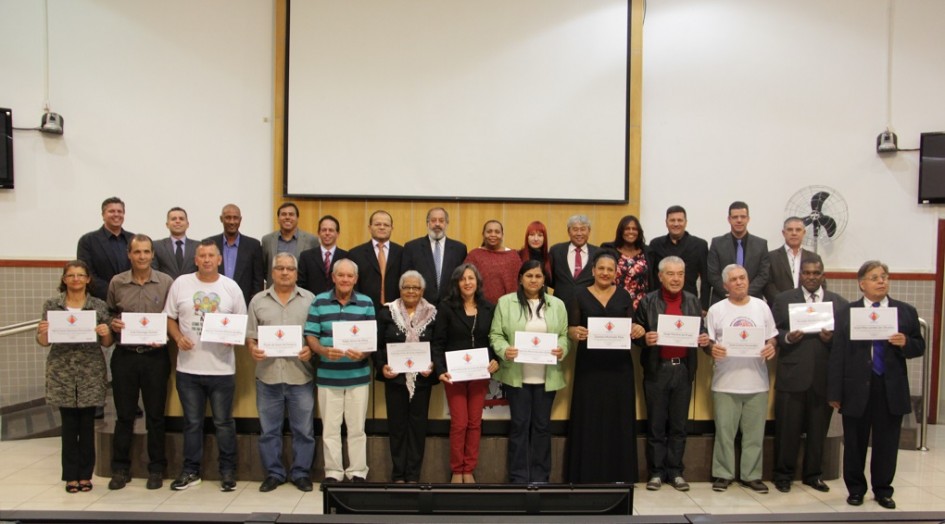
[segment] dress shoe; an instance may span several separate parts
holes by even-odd
[[[146,487],[149,490],[154,490],[159,489],[163,487],[163,473],[157,472],[150,472],[147,480]]]
[[[108,484],[108,490],[118,490],[124,488],[129,481],[130,483],[131,479],[130,473],[126,470],[117,470],[113,472],[113,476]]]
[[[740,483],[741,485],[750,489],[758,493],[764,494],[768,493],[769,489],[765,483],[759,479],[748,481],[741,480]]]
[[[274,490],[283,483],[283,481],[273,476],[268,476],[261,484],[259,487],[259,492],[270,492]]]
[[[728,487],[733,483],[733,479],[729,479],[717,478],[712,485],[712,490],[718,492],[722,492],[727,491]]]
[[[322,481],[321,483],[324,484],[332,484],[342,482],[338,479],[333,477],[326,476]]]
[[[775,487],[778,491],[783,493],[787,493],[791,491],[791,482],[784,480],[780,480],[774,482]]]
[[[896,504],[892,497],[877,497],[876,500],[878,504],[882,507],[886,509],[896,509]]]
[[[847,504],[854,506],[859,506],[863,504],[863,500],[864,498],[862,494],[850,494],[846,500]]]
[[[830,488],[825,482],[818,478],[808,481],[804,481],[804,484],[811,487],[816,490],[823,492],[829,492]]]
[[[309,492],[313,491],[313,483],[309,477],[302,476],[292,480],[292,482],[297,488],[299,490],[303,492]]]
[[[353,483],[365,483],[366,481],[367,480],[363,477],[359,476],[353,476],[350,481]]]

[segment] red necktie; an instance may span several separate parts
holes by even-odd
[[[576,280],[579,276],[583,268],[582,259],[582,248],[575,248],[575,256],[574,271],[573,278]]]
[[[331,265],[331,254],[330,250],[325,252],[324,265],[324,269],[326,276],[326,277],[330,277]]]

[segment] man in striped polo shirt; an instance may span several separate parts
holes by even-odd
[[[343,259],[336,261],[331,272],[334,289],[317,295],[312,303],[304,329],[306,342],[313,352],[321,357],[316,376],[319,409],[323,427],[322,436],[325,467],[325,483],[340,482],[346,477],[353,482],[365,482],[368,471],[366,456],[366,435],[364,430],[371,378],[371,371],[368,354],[350,349],[334,347],[332,324],[337,321],[375,320],[375,312],[372,300],[367,296],[353,291],[358,278],[358,266],[350,260]],[[341,435],[342,421],[346,424],[349,465],[346,470],[343,465]]]

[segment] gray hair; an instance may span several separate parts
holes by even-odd
[[[441,207],[434,207],[429,209],[426,215],[426,220],[428,223],[431,215],[434,211],[442,211],[444,214],[446,223],[449,224],[449,213],[445,208]]]
[[[737,269],[745,269],[744,267],[738,264],[733,264],[726,265],[723,269],[721,273],[723,283],[727,283],[729,279],[731,272]]]
[[[294,254],[287,252],[278,252],[273,259],[272,268],[275,268],[278,260],[282,258],[287,258],[292,260],[293,265],[297,268],[298,264],[297,259]]]
[[[343,258],[334,262],[332,266],[332,275],[334,275],[337,271],[339,264],[344,263],[349,264],[352,268],[356,277],[358,274],[358,268],[357,264],[353,261],[347,258]]]
[[[419,280],[421,288],[426,289],[426,283],[424,278],[418,271],[414,270],[409,270],[402,274],[399,280],[398,289],[402,289],[404,285],[405,280],[409,278],[414,278]]]
[[[586,215],[580,214],[570,216],[567,222],[567,228],[569,229],[577,225],[586,225],[590,230],[591,226],[590,219]]]
[[[658,270],[661,274],[664,270],[666,265],[673,264],[677,264],[681,265],[685,270],[685,263],[683,259],[677,256],[667,256],[660,261],[658,265]]]

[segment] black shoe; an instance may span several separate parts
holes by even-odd
[[[823,492],[830,492],[830,487],[824,482],[819,478],[808,481],[804,481],[804,484],[811,487],[816,490]]]
[[[235,472],[226,472],[221,474],[221,485],[220,489],[224,492],[231,492],[236,490]]]
[[[200,485],[201,481],[199,474],[195,473],[182,472],[171,484],[170,487],[173,490],[184,490],[192,486]]]
[[[876,500],[878,504],[882,507],[886,509],[896,509],[896,504],[892,497],[877,497]]]
[[[847,504],[854,506],[859,506],[863,504],[864,498],[862,494],[850,494],[846,500]]]
[[[791,481],[784,480],[780,480],[774,482],[775,487],[778,491],[783,493],[787,493],[791,491]]]
[[[313,483],[310,478],[306,477],[298,477],[300,478],[293,479],[292,482],[299,490],[305,492],[309,492],[313,491]]]
[[[330,477],[326,476],[322,481],[321,483],[324,484],[330,484],[339,483],[341,482],[338,478]]]
[[[97,419],[103,419],[105,415],[105,411],[103,406],[97,406],[95,410],[94,418]]]
[[[125,470],[116,470],[108,484],[108,490],[118,490],[124,488],[129,481],[130,483],[131,479],[130,472]]]
[[[733,479],[729,479],[717,478],[712,485],[712,490],[718,492],[722,492],[727,491],[728,487],[733,483]]]
[[[259,488],[259,492],[268,492],[272,491],[285,482],[273,476],[268,476],[261,484]]]
[[[352,483],[365,483],[366,479],[363,477],[358,476],[354,476],[350,479]]]
[[[768,494],[769,490],[768,486],[764,482],[759,479],[748,481],[740,480],[741,485],[761,494]]]
[[[150,472],[146,485],[147,490],[154,490],[162,488],[163,484],[163,474],[159,472]]]

